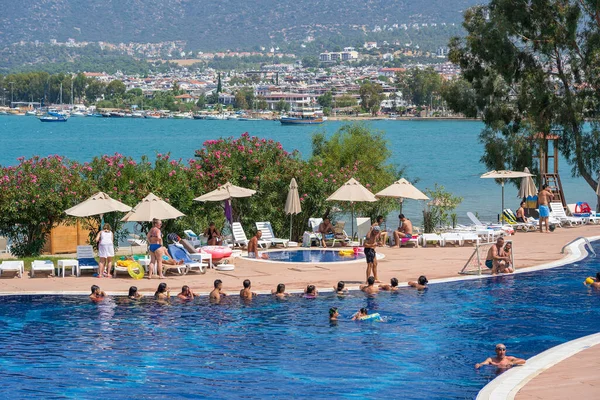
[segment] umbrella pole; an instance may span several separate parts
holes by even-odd
[[[351,223],[352,237],[352,242],[354,239],[354,203],[352,203]]]
[[[504,179],[502,179],[501,182],[502,182],[501,187],[502,185],[502,207],[501,212],[499,215],[499,223],[502,224],[502,219],[504,208]]]
[[[293,214],[290,214],[290,239],[289,239],[291,242],[292,238],[292,226]]]

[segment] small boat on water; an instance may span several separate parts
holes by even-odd
[[[86,114],[80,111],[75,111],[71,112],[70,116],[73,117],[85,117],[86,115]]]
[[[144,115],[145,118],[150,119],[159,119],[161,118],[161,114],[157,112],[146,112]]]
[[[30,110],[25,113],[26,116],[35,116],[37,115],[37,111],[35,110]]]
[[[280,123],[283,125],[298,125],[317,124],[321,124],[325,121],[321,107],[301,107],[293,110],[286,115],[280,116]]]
[[[63,114],[57,112],[49,111],[48,112],[48,113],[39,117],[40,122],[65,122],[67,121],[69,117]]]
[[[208,120],[225,120],[226,118],[224,114],[208,114],[205,119]]]
[[[125,113],[121,112],[110,112],[109,115],[112,118],[123,118],[127,115]]]
[[[85,115],[88,117],[103,117],[103,115],[99,113],[89,113]]]
[[[206,115],[204,114],[194,114],[193,117],[193,119],[199,120],[203,120],[206,119]]]

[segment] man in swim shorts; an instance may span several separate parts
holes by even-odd
[[[488,251],[486,258],[485,265],[492,270],[492,276],[500,272],[504,272],[508,268],[508,264],[509,260],[504,251],[504,238],[500,237],[494,245],[492,245]]]
[[[366,279],[368,283],[369,277],[374,276],[375,282],[380,283],[378,279],[377,272],[377,263],[375,247],[377,246],[377,239],[380,232],[380,228],[378,225],[374,225],[366,236],[364,244],[364,252],[366,259],[367,264],[366,275]]]
[[[543,232],[543,225],[545,222],[546,228],[546,233],[549,233],[549,221],[550,211],[548,205],[554,196],[548,185],[544,184],[542,188],[538,194],[539,214],[539,222],[540,232]]]
[[[330,221],[329,217],[325,217],[323,221],[319,226],[319,233],[322,247],[327,247],[326,243],[326,239],[330,239],[334,238],[334,228]]]
[[[393,247],[399,248],[402,242],[402,238],[406,238],[411,239],[413,230],[412,222],[402,214],[399,215],[400,225],[396,231],[394,231],[394,238],[395,244]]]
[[[259,258],[258,247],[258,242],[262,236],[262,231],[258,230],[255,235],[255,236],[252,237],[248,243],[248,257],[251,258]]]
[[[495,348],[496,356],[487,358],[486,360],[481,363],[475,364],[475,368],[478,369],[484,365],[492,365],[502,369],[506,369],[510,368],[515,365],[524,365],[526,362],[526,360],[506,355],[506,347],[503,343],[498,343]]]

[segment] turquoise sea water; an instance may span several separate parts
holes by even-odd
[[[274,139],[281,142],[286,150],[298,149],[304,157],[309,157],[311,152],[311,133],[317,130],[324,130],[329,133],[335,132],[343,123],[331,121],[319,126],[285,126],[273,121],[217,121],[164,119],[160,120],[93,118],[72,118],[66,123],[42,123],[32,117],[0,116],[0,165],[14,165],[20,156],[59,154],[80,161],[90,160],[93,156],[118,152],[135,157],[170,152],[174,158],[193,159],[194,150],[201,148],[204,141],[221,137],[238,136],[245,132],[261,137]],[[424,191],[438,183],[465,199],[457,211],[460,220],[465,221],[467,211],[477,212],[481,219],[490,221],[496,217],[501,207],[501,187],[492,180],[479,178],[487,169],[479,161],[483,151],[477,137],[483,125],[474,121],[374,121],[367,124],[372,128],[385,131],[393,154],[391,161],[399,167],[405,166],[408,179],[418,179],[417,187]],[[561,177],[568,202],[587,201],[593,208],[596,204],[595,192],[580,178],[571,178],[566,161],[560,160]],[[422,203],[407,200],[403,211],[411,218],[417,221],[421,219]],[[517,187],[507,184],[505,195],[505,207],[518,208]]]

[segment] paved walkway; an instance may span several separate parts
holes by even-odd
[[[569,400],[596,399],[600,398],[600,381],[599,377],[600,365],[600,345],[596,345],[586,350],[580,352],[546,370],[526,384],[517,394],[515,400]]]

